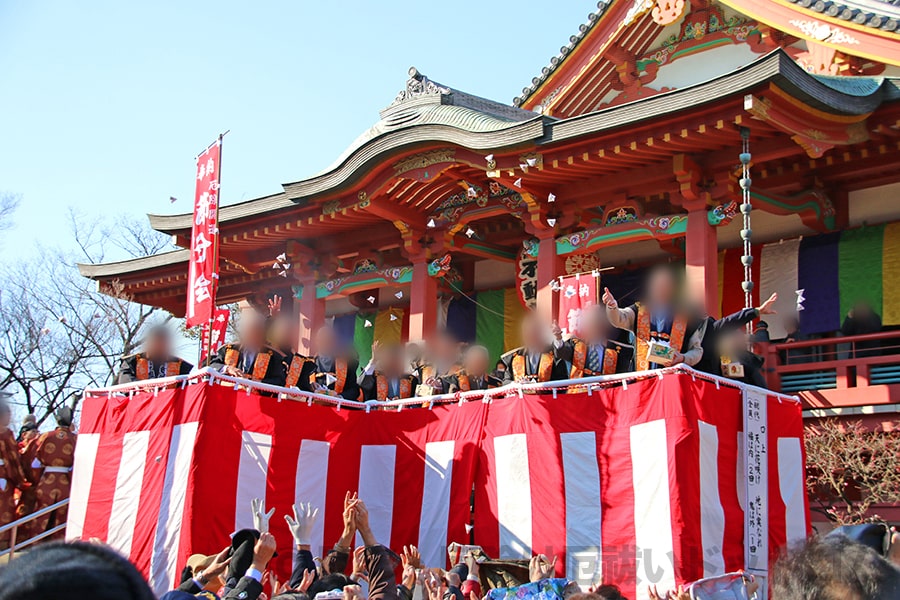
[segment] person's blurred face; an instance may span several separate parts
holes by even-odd
[[[265,322],[259,315],[246,315],[241,318],[239,335],[242,345],[246,346],[252,349],[261,349],[265,344]]]
[[[537,317],[529,316],[522,320],[521,331],[522,343],[526,348],[535,350],[543,348],[547,343],[546,328]]]
[[[455,362],[458,357],[458,346],[456,340],[446,333],[442,332],[436,335],[431,342],[431,352],[436,362],[449,364]]]
[[[7,429],[11,422],[11,411],[8,406],[0,406],[0,429]]]
[[[380,360],[384,373],[392,377],[401,375],[405,370],[405,352],[401,345],[390,345],[382,349]]]
[[[648,297],[650,304],[657,306],[666,306],[672,304],[675,298],[676,286],[674,276],[670,270],[665,268],[660,268],[653,271],[648,282]]]
[[[606,315],[604,310],[601,306],[597,305],[589,308],[582,312],[579,325],[582,336],[587,340],[591,342],[603,341],[608,337],[608,324]]]
[[[162,358],[167,359],[171,354],[171,341],[169,337],[166,333],[159,332],[155,332],[147,338],[145,353],[152,358]]]
[[[414,342],[411,342],[406,345],[406,356],[407,360],[411,363],[416,363],[421,359],[422,355],[422,350],[420,345]]]
[[[295,336],[291,320],[285,316],[276,316],[271,325],[271,343],[280,349],[291,349],[294,345],[294,340]]]
[[[319,329],[315,334],[315,349],[317,353],[330,357],[334,355],[336,351],[336,337],[334,331],[330,326],[326,325],[319,328]]]
[[[464,363],[465,371],[470,375],[479,376],[483,376],[486,372],[489,365],[489,358],[487,353],[481,346],[472,346],[466,353]]]

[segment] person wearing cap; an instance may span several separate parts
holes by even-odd
[[[4,401],[0,400],[0,527],[17,519],[15,496],[15,489],[23,489],[27,484],[21,464],[15,437],[9,427],[11,420],[11,407]],[[0,537],[0,549],[5,549],[9,543],[8,536],[4,535]]]
[[[25,460],[30,460],[30,468],[33,474],[33,480],[37,482],[35,489],[35,512],[68,498],[71,484],[71,473],[74,460],[74,454],[77,436],[71,429],[73,418],[73,410],[65,405],[56,412],[57,427],[53,430],[42,434]],[[23,540],[41,533],[67,521],[68,506],[64,506],[31,521],[30,536],[23,536]],[[64,538],[64,531],[54,534],[54,538]]]
[[[121,384],[144,380],[190,374],[193,365],[172,354],[172,333],[165,325],[156,325],[149,329],[142,352],[123,357],[116,382]]]

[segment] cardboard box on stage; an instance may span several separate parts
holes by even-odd
[[[629,597],[643,597],[648,582],[664,587],[744,568],[765,576],[770,559],[787,541],[805,537],[809,529],[805,490],[801,407],[790,399],[677,368],[644,375],[589,380],[574,393],[532,394],[514,387],[485,402],[478,393],[425,408],[355,409],[356,403],[322,407],[301,396],[279,398],[201,381],[173,388],[119,395],[105,391],[89,392],[85,398],[76,457],[68,537],[100,537],[132,558],[159,593],[171,588],[190,553],[215,553],[235,530],[252,526],[250,500],[259,497],[277,511],[270,524],[280,547],[275,567],[283,579],[291,569],[292,540],[283,518],[294,502],[311,502],[322,509],[313,534],[313,553],[319,555],[340,537],[343,493],[356,489],[367,504],[377,540],[396,549],[406,544],[418,545],[428,566],[445,566],[448,543],[469,543],[470,493],[475,487],[474,541],[492,557],[519,558],[538,553],[559,556],[558,572],[582,583],[616,582]]]

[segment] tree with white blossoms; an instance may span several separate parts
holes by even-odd
[[[141,221],[124,218],[100,220],[70,212],[72,242],[68,247],[41,247],[34,258],[14,261],[0,268],[0,389],[13,394],[13,403],[36,415],[39,424],[44,422],[60,407],[67,404],[75,408],[85,387],[107,385],[113,382],[122,355],[136,352],[149,325],[165,322],[173,318],[169,313],[156,308],[137,304],[114,282],[108,293],[99,293],[95,283],[79,275],[76,263],[98,263],[108,259],[110,254],[129,258],[157,253],[167,246],[168,238],[150,229]]]

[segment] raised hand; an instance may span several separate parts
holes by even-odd
[[[312,530],[317,519],[319,511],[319,508],[313,508],[309,502],[304,505],[302,502],[292,507],[293,513],[293,518],[289,515],[284,516],[297,546],[309,546],[311,543]]]
[[[269,532],[269,521],[275,511],[274,507],[270,511],[266,512],[264,499],[255,498],[251,500],[251,505],[254,528],[260,532]]]
[[[778,297],[777,292],[771,294],[769,298],[764,302],[762,304],[758,309],[759,315],[768,314],[777,314],[777,310],[773,309]]]
[[[352,572],[354,577],[358,579],[366,574],[367,570],[366,567],[364,553],[365,555],[365,546],[358,546],[353,553],[353,567]]]
[[[361,587],[357,585],[348,585],[343,588],[343,596],[344,600],[366,600],[364,595],[363,595]]]
[[[540,554],[531,558],[529,562],[529,573],[530,581],[534,582],[553,577],[555,573],[555,567],[558,557],[555,555],[551,563],[544,554]]]
[[[222,575],[231,561],[231,558],[227,556],[231,548],[229,546],[224,549],[214,558],[212,563],[201,573],[198,579],[204,586]]]
[[[357,500],[354,508],[356,521],[356,527],[366,546],[371,546],[377,543],[375,540],[369,524],[369,514],[367,508],[362,500]]]
[[[315,570],[309,569],[304,571],[301,581],[297,587],[293,591],[301,593],[306,593],[309,588],[315,580],[316,574]]]
[[[615,298],[608,288],[604,287],[604,292],[602,296],[602,301],[608,309],[618,309],[618,304]]]
[[[421,557],[420,553],[416,546],[412,545],[404,546],[401,555],[401,559],[404,565],[411,565],[414,569],[418,569],[422,568]]]
[[[268,310],[269,317],[278,315],[281,311],[282,303],[282,299],[279,295],[275,294],[272,298],[268,300],[267,304]]]
[[[274,536],[267,531],[261,533],[260,537],[254,548],[254,554],[252,566],[256,569],[261,572],[265,570],[266,566],[273,556],[276,549],[276,542]]]

